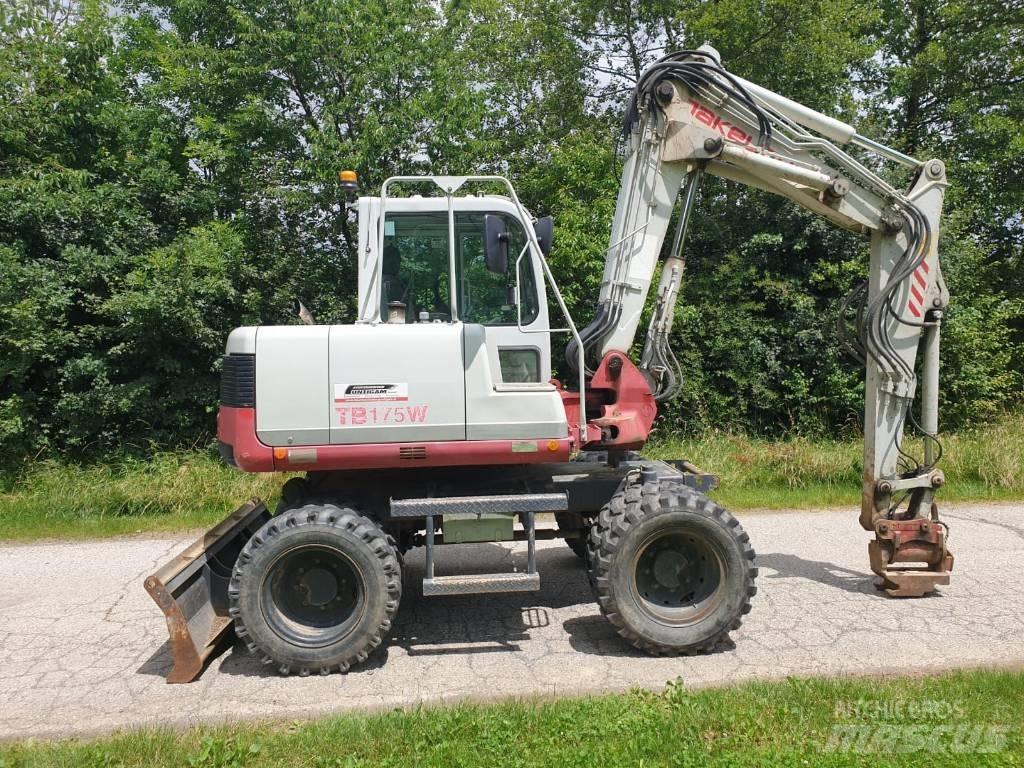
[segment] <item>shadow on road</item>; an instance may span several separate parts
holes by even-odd
[[[425,598],[422,594],[424,567],[422,549],[407,553],[404,571],[404,595],[394,626],[382,645],[363,663],[347,674],[356,675],[370,671],[384,664],[389,647],[401,647],[411,656],[436,656],[516,652],[529,639],[531,630],[542,630],[552,623],[552,612],[579,605],[594,605],[583,564],[567,547],[540,548],[536,555],[542,586],[539,592]],[[526,552],[513,551],[495,544],[478,544],[437,550],[436,573],[487,573],[526,569]],[[235,642],[219,666],[219,671],[228,674],[254,676],[273,676],[277,674],[273,666],[263,664],[249,652],[244,643]],[[169,645],[166,641],[136,672],[143,674],[165,676],[171,667]],[[628,653],[632,650],[607,627],[610,645]],[[594,606],[594,620],[607,625]],[[596,647],[589,652],[604,653]]]
[[[541,590],[537,592],[426,598],[422,596],[423,561],[421,552],[414,552],[407,558],[403,602],[389,644],[404,648],[410,656],[517,652],[532,630],[543,629],[551,624],[551,611],[593,602],[583,563],[567,548],[553,547],[537,550],[537,566],[541,576]],[[525,552],[513,552],[496,544],[480,544],[445,550],[442,546],[437,550],[436,573],[488,573],[526,569]]]
[[[164,641],[162,645],[136,670],[137,674],[165,677],[169,673],[172,666],[170,654],[170,645],[169,641]]]
[[[595,614],[573,618],[564,622],[563,627],[568,634],[572,648],[581,653],[600,656],[641,659],[652,658],[649,654],[634,647],[617,634],[616,630],[602,614]],[[736,647],[731,638],[726,638],[717,644],[714,649],[694,655],[705,655],[730,651]]]
[[[219,672],[226,674],[253,677],[275,678],[280,676],[274,665],[263,663],[250,652],[244,643],[237,640],[227,653],[219,667]],[[347,674],[351,676],[358,676],[364,674],[370,674],[384,665],[388,657],[388,641],[386,641],[372,653],[365,662],[352,669]]]
[[[849,592],[884,597],[882,593],[874,587],[874,575],[867,572],[850,569],[830,562],[805,559],[791,554],[777,553],[757,554],[756,564],[761,570],[758,579],[766,579],[803,578]],[[762,569],[770,569],[776,573],[767,573]]]
[[[410,552],[406,557],[403,600],[391,633],[368,660],[348,673],[353,676],[372,672],[386,662],[389,648],[403,648],[410,657],[453,656],[520,651],[530,638],[559,620],[573,650],[590,655],[644,659],[646,654],[628,644],[599,612],[593,598],[582,562],[565,547],[546,547],[536,552],[542,585],[540,592],[423,598],[421,586],[424,570],[422,550]],[[791,554],[771,553],[757,556],[757,565],[762,568],[759,580],[803,578],[848,592],[883,597],[875,588],[871,574],[823,561],[809,560]],[[437,573],[483,573],[525,569],[525,553],[490,543],[448,549],[438,547]],[[227,674],[260,677],[277,675],[276,669],[257,660],[241,642],[236,642],[219,664],[219,671]],[[165,675],[171,667],[167,642],[137,670],[139,674]],[[729,639],[718,646],[712,653],[728,651],[736,647]]]

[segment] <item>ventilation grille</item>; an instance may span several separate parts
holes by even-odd
[[[426,450],[425,446],[406,446],[399,449],[399,458],[403,460],[420,460],[426,458]]]
[[[223,356],[222,361],[221,388],[220,399],[222,405],[233,407],[255,407],[255,354],[232,354]]]

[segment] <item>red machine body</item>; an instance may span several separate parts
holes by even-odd
[[[221,405],[217,416],[218,438],[224,459],[243,471],[258,472],[393,468],[413,466],[426,467],[531,464],[567,461],[578,450],[639,450],[646,442],[657,414],[656,403],[645,376],[624,354],[613,352],[605,356],[591,380],[586,392],[586,441],[582,444],[571,435],[558,439],[520,440],[473,440],[407,443],[382,443],[351,445],[311,445],[272,447],[261,442],[257,434],[255,408]],[[559,388],[569,425],[579,424],[580,393],[562,389],[560,383],[555,382]]]

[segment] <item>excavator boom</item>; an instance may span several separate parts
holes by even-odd
[[[853,127],[739,78],[723,68],[713,48],[670,54],[652,65],[641,78],[628,108],[624,128],[627,151],[595,320],[580,332],[586,360],[599,361],[614,353],[625,353],[634,341],[676,201],[680,200],[676,233],[662,268],[640,365],[659,401],[673,395],[680,377],[668,339],[685,263],[682,251],[701,176],[709,174],[782,196],[842,228],[870,238],[871,252],[868,280],[855,288],[844,305],[841,326],[847,348],[864,364],[866,375],[864,474],[861,525],[877,534],[871,548],[872,566],[892,595],[920,595],[947,581],[952,558],[945,547],[945,530],[932,499],[945,478],[936,465],[941,454],[937,433],[939,327],[948,298],[936,249],[946,180],[944,164],[936,159],[921,162],[856,134]],[[913,170],[909,191],[902,191],[838,145],[856,145],[864,152]],[[924,457],[914,457],[901,445],[907,423],[916,427],[925,439]],[[921,415],[912,412],[918,386],[918,353],[923,341]],[[892,565],[909,560],[926,564],[922,569]],[[570,343],[566,358],[572,363],[578,350]]]

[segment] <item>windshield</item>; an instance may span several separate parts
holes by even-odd
[[[438,320],[451,321],[448,212],[390,213],[386,216],[381,288],[381,316],[387,318],[389,306],[398,301],[403,305],[406,323]],[[514,217],[499,213],[509,232],[509,254],[507,271],[500,274],[488,271],[484,256],[484,213],[455,213],[457,312],[462,321],[487,325],[517,325],[517,316],[512,290],[516,284],[515,272],[517,260],[527,241],[522,227]],[[531,257],[528,251],[519,262],[519,277],[522,323],[526,325],[534,321],[538,313],[537,283]]]

